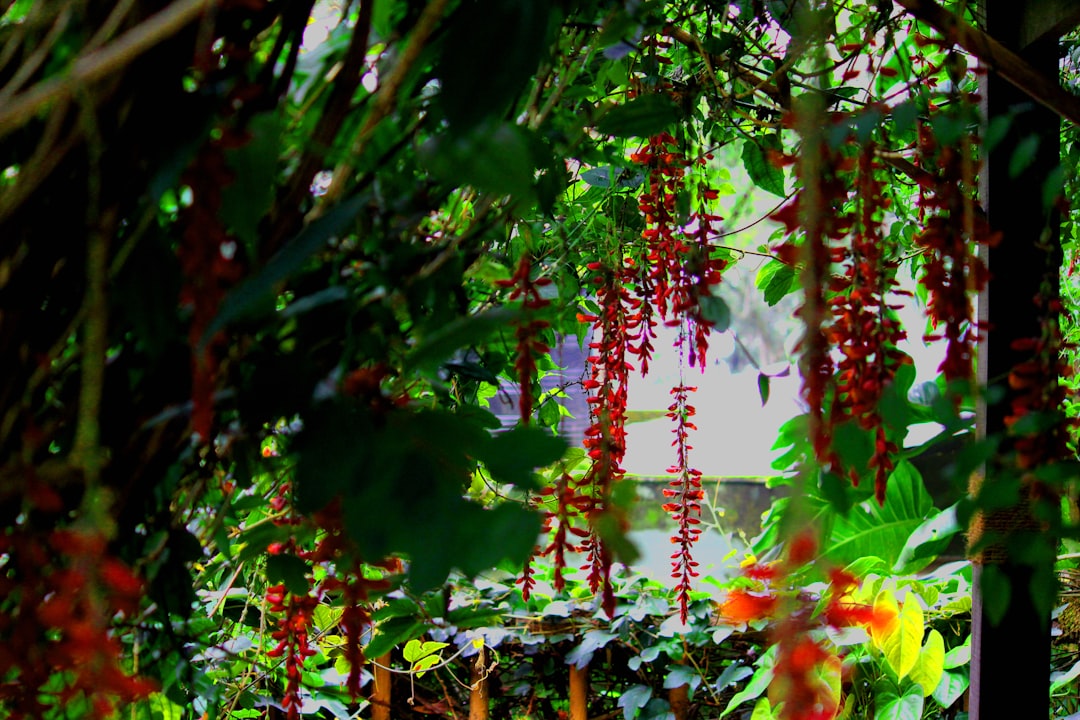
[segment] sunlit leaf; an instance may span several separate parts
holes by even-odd
[[[920,605],[913,595],[909,594],[903,605],[897,618],[898,622],[892,630],[883,634],[880,645],[884,656],[898,677],[902,679],[910,673],[915,666],[920,656],[922,642],[925,631],[924,614]],[[944,654],[942,645],[940,659],[935,659],[935,666],[928,668],[927,678],[935,667],[940,667]],[[878,610],[875,602],[875,616]]]
[[[944,662],[945,654],[943,637],[937,630],[931,629],[915,664],[908,675],[912,682],[918,683],[922,687],[924,697],[932,694],[941,680],[944,669]]]

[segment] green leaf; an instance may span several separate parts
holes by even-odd
[[[944,708],[949,708],[962,698],[969,685],[969,678],[967,670],[959,671],[945,671],[940,682],[932,694],[933,699]]]
[[[618,137],[647,136],[658,134],[680,117],[679,107],[665,94],[645,94],[637,97],[621,105],[615,106],[602,117],[596,128],[599,133]]]
[[[664,680],[664,689],[671,689],[683,686],[688,686],[694,689],[701,681],[701,675],[693,668],[689,666],[676,664],[669,667],[669,671]]]
[[[770,396],[770,376],[763,373],[759,372],[757,378],[758,391],[762,407],[766,405]]]
[[[440,101],[452,128],[458,131],[468,131],[486,118],[502,116],[521,92],[536,69],[548,44],[547,38],[552,27],[552,3],[547,0],[524,2],[517,0],[477,0],[465,3],[453,15],[436,71],[441,80]],[[477,83],[482,77],[482,91]]]
[[[617,702],[617,706],[623,709],[624,720],[632,720],[636,715],[638,710],[645,707],[652,696],[652,687],[642,684],[637,684],[626,689],[621,693]]]
[[[889,477],[884,507],[872,499],[857,504],[846,517],[837,517],[835,521],[826,557],[845,564],[864,556],[880,557],[891,566],[896,564],[911,535],[934,510],[933,502],[926,490],[918,470],[909,461],[900,461]]]
[[[908,101],[898,105],[892,109],[891,115],[893,119],[895,132],[897,136],[902,136],[914,130],[916,121],[918,114],[918,109],[914,102]]]
[[[507,122],[482,125],[463,135],[446,132],[428,139],[417,151],[422,163],[435,175],[452,186],[467,184],[479,190],[499,195],[507,195],[531,203],[535,201],[535,170],[543,163],[537,152],[542,145],[529,130]]]
[[[775,716],[770,702],[767,697],[762,697],[757,701],[749,720],[775,720]]]
[[[925,520],[912,532],[898,558],[894,571],[899,574],[908,574],[919,571],[932,561],[941,552],[945,549],[953,537],[964,529],[958,522],[956,513],[957,503]]]
[[[200,341],[201,348],[217,333],[235,321],[273,312],[277,295],[286,280],[299,270],[310,257],[325,247],[330,239],[338,235],[356,216],[367,203],[367,198],[357,196],[341,203],[307,226],[267,262],[266,266],[229,293],[222,302],[218,313],[211,322]]]
[[[931,629],[915,665],[908,674],[911,681],[919,684],[922,689],[924,697],[932,694],[942,679],[945,653],[943,637],[937,630]]]
[[[364,649],[365,657],[376,659],[389,652],[398,645],[419,637],[425,633],[428,628],[425,622],[419,621],[412,617],[397,617],[377,624],[371,639]]]
[[[910,673],[915,666],[920,656],[921,646],[925,628],[924,615],[921,607],[914,595],[909,593],[898,615],[898,623],[894,630],[881,640],[881,647],[885,658],[898,677],[902,679]],[[942,645],[942,659],[944,654]]]
[[[273,198],[274,182],[277,171],[281,145],[284,116],[276,112],[265,112],[254,116],[247,126],[251,136],[247,143],[225,151],[226,162],[233,171],[234,179],[222,188],[220,218],[245,244],[251,254],[259,241],[258,226],[268,209]]]
[[[320,631],[325,632],[332,628],[339,622],[344,610],[342,607],[334,607],[324,604],[319,604],[313,609],[312,618],[314,624]]]
[[[1008,171],[1010,178],[1016,178],[1026,170],[1034,163],[1038,150],[1040,139],[1038,135],[1033,134],[1025,137],[1017,143],[1010,158]]]
[[[708,294],[698,297],[699,308],[702,318],[712,324],[713,328],[718,332],[723,332],[730,328],[731,320],[731,312],[729,306],[722,298]]]
[[[890,680],[884,679],[877,682],[874,686],[874,720],[921,720],[924,702],[920,687],[911,683],[905,683],[902,694],[898,692],[896,687]]]
[[[552,464],[559,460],[568,448],[567,441],[539,427],[521,426],[498,434],[482,448],[478,457],[497,480],[523,487],[533,487],[537,485],[534,475],[535,469]]]
[[[581,179],[591,186],[605,189],[613,187],[622,188],[635,188],[640,186],[644,177],[642,173],[619,167],[607,166],[588,169],[580,173]]]
[[[520,312],[510,308],[494,308],[483,312],[458,319],[434,331],[425,337],[420,342],[406,358],[406,366],[428,372],[436,371],[439,365],[460,348],[478,344],[487,339],[497,330],[504,330],[512,324]]]
[[[296,595],[306,595],[310,588],[309,582],[306,576],[312,571],[307,563],[294,555],[268,555],[266,559],[266,574],[268,581],[275,584],[280,583],[284,584],[289,593]]]
[[[947,670],[967,665],[970,661],[971,639],[970,634],[964,644],[951,649],[945,654],[943,667]]]
[[[745,169],[752,182],[758,187],[778,197],[786,197],[784,172],[781,168],[777,167],[768,159],[767,150],[780,150],[780,139],[775,135],[768,135],[761,139],[760,144],[753,140],[748,140],[743,143],[741,158]]]
[[[776,655],[778,645],[773,645],[759,660],[754,674],[744,689],[732,697],[720,717],[725,717],[745,701],[760,697],[765,691],[773,678]]]
[[[415,663],[424,658],[439,652],[450,644],[444,642],[428,641],[421,642],[419,639],[412,639],[407,642],[403,652],[403,658],[408,662]]]
[[[775,260],[766,263],[759,269],[755,281],[756,287],[762,290],[766,303],[771,307],[776,305],[781,300],[796,289],[796,276],[794,268]]]

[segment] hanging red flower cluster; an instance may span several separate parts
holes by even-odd
[[[1040,297],[1035,300],[1041,316],[1042,333],[1040,337],[1013,341],[1011,349],[1019,353],[1029,354],[1028,358],[1016,364],[1009,373],[1008,382],[1013,394],[1010,403],[1010,414],[1005,419],[1005,425],[1015,438],[1013,444],[1016,454],[1016,467],[1023,471],[1060,462],[1071,457],[1069,446],[1070,433],[1077,421],[1065,418],[1064,409],[1067,392],[1061,379],[1071,377],[1073,370],[1064,359],[1060,320],[1061,302],[1056,300],[1046,301]]]
[[[873,144],[865,144],[859,155],[855,198],[857,221],[849,246],[833,249],[833,260],[843,265],[843,275],[832,279],[830,290],[834,293],[829,302],[832,321],[826,332],[830,341],[842,355],[837,364],[835,395],[830,416],[830,435],[838,422],[854,420],[863,428],[874,433],[874,450],[868,465],[874,474],[875,497],[879,503],[884,504],[887,479],[894,467],[892,457],[897,451],[897,445],[887,438],[884,424],[878,408],[884,390],[893,379],[898,368],[911,360],[896,347],[907,335],[892,312],[900,307],[887,303],[887,295],[911,294],[899,289],[895,277],[896,263],[885,257],[880,216],[889,204],[882,194],[882,184],[875,176],[876,167]],[[859,477],[857,468],[848,468],[852,484],[858,485]]]
[[[668,408],[667,416],[675,422],[675,440],[671,443],[676,449],[676,463],[666,470],[677,475],[663,491],[664,498],[670,499],[662,507],[677,522],[677,528],[671,539],[678,549],[671,555],[673,569],[671,575],[679,581],[675,588],[680,611],[680,621],[685,623],[688,616],[689,596],[692,578],[700,575],[695,568],[700,564],[693,559],[691,548],[701,534],[700,524],[701,502],[703,495],[701,487],[701,471],[690,467],[689,452],[692,448],[688,441],[689,431],[698,429],[691,421],[697,410],[688,402],[688,395],[698,388],[681,384],[671,390],[674,401]]]
[[[121,664],[124,652],[116,633],[119,619],[133,620],[143,596],[143,585],[130,568],[107,552],[105,537],[97,531],[79,528],[57,529],[46,533],[17,526],[0,535],[0,556],[7,558],[0,579],[0,678],[9,679],[0,685],[0,703],[12,719],[44,717],[58,707],[70,709],[71,717],[112,717],[117,705],[143,699],[156,689],[149,681],[127,673]]]
[[[318,603],[318,598],[310,594],[300,595],[288,592],[283,584],[267,587],[266,598],[269,611],[281,614],[278,628],[271,633],[271,637],[277,641],[277,645],[266,653],[269,658],[285,657],[286,687],[281,703],[289,720],[298,720],[301,716],[301,681],[304,661],[318,652],[310,645],[309,638],[314,610]]]
[[[834,366],[831,354],[833,346],[828,330],[831,318],[827,295],[834,253],[831,247],[840,245],[852,228],[853,216],[843,208],[848,199],[848,184],[845,177],[853,168],[853,161],[821,138],[821,128],[808,121],[803,121],[813,127],[803,127],[804,143],[796,170],[803,186],[793,199],[770,217],[784,224],[788,235],[802,228],[804,235],[801,246],[789,241],[776,249],[779,259],[792,267],[800,267],[804,301],[796,313],[804,324],[804,334],[797,347],[801,354],[802,395],[809,408],[810,436],[816,457],[822,465],[836,464],[837,460],[832,450],[831,426],[825,415],[827,398],[833,383]],[[783,163],[795,163],[795,158],[780,158]]]
[[[686,168],[692,165],[679,148],[678,142],[670,133],[664,132],[650,137],[645,146],[631,155],[631,161],[648,168],[647,189],[639,198],[638,210],[644,215],[645,229],[641,232],[646,244],[645,260],[638,266],[637,285],[639,294],[650,307],[643,307],[639,341],[643,347],[651,337],[655,339],[653,311],[669,326],[679,326],[688,319],[692,325],[690,364],[704,367],[711,324],[702,311],[702,299],[710,295],[712,287],[719,283],[727,262],[711,257],[711,244],[719,231],[714,225],[723,219],[707,206],[719,197],[716,191],[703,184],[698,189],[698,208],[682,221],[678,216],[679,197],[688,193],[684,179]],[[707,154],[697,161],[703,167],[712,156]],[[642,373],[647,371],[647,362],[642,363]],[[688,337],[680,333],[680,344]]]
[[[220,138],[207,144],[184,172],[182,180],[192,191],[192,204],[181,211],[184,228],[177,251],[184,281],[180,292],[180,305],[192,312],[188,338],[192,349],[192,430],[204,444],[211,440],[213,425],[213,397],[217,387],[219,356],[225,340],[220,333],[211,338],[205,336],[227,292],[241,277],[242,269],[235,257],[238,245],[236,239],[229,234],[221,220],[222,188],[232,181],[233,175],[225,160],[225,149],[242,145],[245,140],[234,132],[225,131]]]
[[[987,219],[970,194],[976,169],[969,145],[939,145],[928,123],[919,125],[919,148],[923,164],[939,178],[932,192],[923,193],[921,206],[928,216],[924,222],[925,227],[915,238],[917,244],[925,249],[923,283],[929,294],[928,312],[933,328],[941,328],[939,334],[927,335],[927,341],[946,339],[946,355],[939,368],[947,381],[970,379],[973,371],[974,353],[980,334],[971,301],[971,295],[984,289],[989,279],[989,271],[977,252],[977,245],[994,245],[1001,236],[991,231]]]
[[[626,524],[622,511],[610,502],[612,488],[624,475],[622,464],[626,449],[625,425],[629,374],[634,368],[628,361],[631,336],[640,322],[639,310],[642,301],[631,296],[623,277],[626,273],[592,262],[588,268],[597,274],[593,278],[600,315],[580,317],[594,324],[588,359],[590,375],[583,385],[587,391],[591,422],[583,442],[591,465],[580,485],[580,491],[587,500],[585,512],[591,531],[582,548],[587,554],[588,581],[594,592],[601,591],[603,607],[610,617],[614,611],[614,596],[610,581],[612,556],[596,529],[601,522],[613,523],[622,529]]]
[[[531,421],[533,406],[533,384],[536,373],[536,359],[551,352],[549,346],[538,335],[550,326],[550,321],[537,317],[537,313],[550,305],[552,301],[542,298],[540,288],[551,284],[550,278],[532,279],[532,255],[527,252],[522,255],[512,279],[496,281],[496,286],[513,289],[509,296],[510,301],[520,300],[523,313],[521,318],[515,325],[516,350],[515,369],[518,375],[520,420],[522,425],[528,425]]]

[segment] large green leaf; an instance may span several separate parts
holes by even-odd
[[[918,471],[910,462],[901,461],[890,475],[884,506],[880,506],[873,499],[863,502],[853,508],[847,517],[836,517],[826,557],[845,565],[862,556],[878,556],[891,565],[896,564],[910,536],[935,510]]]
[[[728,703],[720,717],[725,717],[745,701],[758,698],[765,692],[774,675],[775,660],[778,646],[774,644],[758,661],[756,670],[744,689],[734,695]]]
[[[775,306],[781,300],[796,289],[796,276],[794,268],[779,261],[775,260],[766,263],[760,268],[756,276],[755,286],[763,291],[764,298],[770,307]]]
[[[258,226],[273,199],[274,183],[281,146],[284,116],[278,113],[267,112],[256,115],[250,122],[248,128],[252,138],[247,143],[226,151],[226,162],[233,171],[234,179],[222,189],[220,217],[226,224],[245,244],[250,252],[254,249],[258,241]]]
[[[909,674],[911,681],[920,685],[924,696],[929,696],[935,691],[942,678],[944,670],[944,662],[945,654],[943,637],[937,630],[931,629],[915,664]]]
[[[957,503],[942,511],[933,515],[923,522],[912,532],[900,554],[894,569],[898,574],[909,574],[921,570],[942,552],[957,533],[962,532],[963,528],[957,520]]]
[[[268,261],[265,267],[242,283],[225,297],[218,313],[209,325],[200,342],[204,344],[219,331],[237,320],[270,313],[274,310],[277,295],[285,281],[298,271],[309,258],[325,246],[329,240],[339,234],[356,216],[367,202],[366,198],[354,197],[341,203],[307,226]]]
[[[786,197],[784,172],[771,161],[768,156],[768,150],[780,150],[780,141],[776,135],[769,135],[758,140],[748,139],[743,144],[741,156],[744,168],[749,176],[756,186],[774,195],[781,197]]]
[[[552,3],[548,0],[465,0],[453,16],[436,72],[441,79],[440,102],[454,132],[467,132],[487,118],[501,116],[522,91],[544,54],[552,24]]]
[[[420,147],[420,159],[433,174],[452,186],[464,184],[498,195],[508,195],[530,204],[536,200],[536,171],[538,167],[551,167],[551,160],[542,143],[531,131],[508,122],[482,124],[463,134],[443,133],[429,139]]]
[[[498,434],[480,450],[479,459],[483,461],[486,467],[497,480],[521,486],[532,486],[536,484],[532,472],[538,467],[550,465],[562,457],[568,446],[565,440],[543,429],[535,427],[518,427]]]
[[[680,110],[668,96],[659,94],[646,94],[633,99],[624,104],[613,107],[597,124],[597,132],[618,137],[643,136],[654,135],[661,132],[680,116]]]
[[[920,720],[922,713],[924,702],[921,690],[918,686],[912,683],[903,683],[903,690],[899,693],[894,683],[886,678],[877,682],[874,686],[874,720]]]
[[[521,561],[533,547],[541,525],[537,513],[511,502],[488,510],[462,496],[475,467],[476,459],[493,441],[482,414],[456,414],[443,411],[396,409],[376,418],[366,410],[329,404],[305,419],[305,429],[295,442],[299,457],[297,472],[297,507],[306,513],[318,510],[336,496],[342,496],[345,527],[364,558],[377,558],[400,552],[409,558],[409,576],[417,590],[439,585],[454,567],[471,576],[506,560]],[[542,455],[533,454],[512,466],[515,472],[528,472],[556,452],[545,447]]]
[[[406,358],[407,367],[432,372],[456,350],[482,342],[498,330],[504,330],[511,326],[518,312],[510,308],[496,308],[458,319],[432,332],[423,338]]]
[[[909,593],[897,617],[898,621],[890,632],[881,639],[880,645],[885,658],[898,677],[902,679],[910,673],[919,659],[925,627],[924,615],[922,609],[914,595]],[[943,661],[944,654],[942,646],[941,659]]]

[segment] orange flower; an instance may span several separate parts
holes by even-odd
[[[770,594],[761,594],[751,593],[744,590],[734,590],[728,593],[727,599],[720,605],[720,614],[727,622],[738,623],[761,619],[771,616],[776,609],[777,597]]]

